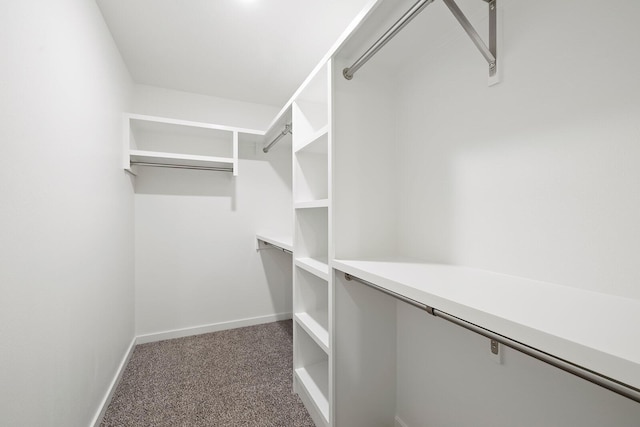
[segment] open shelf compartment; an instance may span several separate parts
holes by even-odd
[[[296,288],[294,304],[294,319],[328,355],[329,349],[328,316],[328,282],[314,274],[300,268],[296,268],[294,273],[295,277]]]
[[[296,362],[294,369],[294,390],[301,398],[309,410],[309,412],[316,425],[326,426],[329,422],[329,377],[328,356],[307,333],[305,330],[296,323],[295,328],[295,340]]]

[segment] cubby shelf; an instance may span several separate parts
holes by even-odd
[[[320,347],[325,353],[329,354],[329,335],[327,329],[319,323],[308,313],[297,313],[293,316],[295,320]]]
[[[311,258],[296,258],[294,262],[296,266],[301,268],[310,273],[324,280],[329,280],[329,268],[328,264],[327,259]]]
[[[294,204],[294,208],[297,209],[324,208],[327,208],[329,204],[329,200],[327,199],[320,199],[318,200],[314,200],[297,202]]]
[[[329,420],[328,382],[328,362],[324,361],[312,365],[295,369],[295,374],[297,379],[312,403],[323,417],[326,424],[328,424]]]
[[[328,132],[329,127],[326,125],[321,128],[299,143],[295,150],[296,154],[308,153],[323,154],[327,154],[328,150],[327,144]]]

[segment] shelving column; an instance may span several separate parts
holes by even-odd
[[[292,109],[293,135],[293,153],[294,245],[293,302],[294,320],[294,390],[301,398],[317,426],[331,426],[332,412],[330,403],[332,398],[331,376],[332,362],[330,356],[331,328],[329,315],[331,308],[331,279],[329,273],[329,250],[331,195],[330,174],[331,145],[330,136],[330,62],[319,69],[307,82],[293,102]]]

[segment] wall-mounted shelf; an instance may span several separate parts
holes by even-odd
[[[130,165],[154,166],[165,167],[180,167],[188,169],[198,169],[209,170],[228,171],[232,172],[234,169],[235,159],[219,157],[170,153],[158,152],[142,150],[129,150]]]
[[[369,261],[355,260],[334,260],[334,268],[374,284],[386,290],[447,313],[458,318],[543,352],[640,390],[640,345],[637,338],[637,327],[640,323],[640,302],[633,300],[554,284],[462,267],[390,260]]]
[[[285,252],[293,253],[293,241],[292,237],[288,236],[272,235],[268,233],[260,233],[256,234],[257,250],[268,248],[268,245],[275,247]],[[267,245],[264,245],[265,242]]]
[[[135,174],[134,168],[138,166],[145,166],[232,172],[234,176],[238,176],[238,143],[240,134],[246,135],[263,136],[265,132],[257,130],[154,116],[125,113],[123,117],[124,123],[124,135],[123,166],[125,170]]]

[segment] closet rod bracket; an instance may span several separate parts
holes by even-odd
[[[473,26],[456,3],[455,0],[442,0],[449,9],[471,39],[474,44],[486,60],[489,67],[489,77],[494,78],[497,74],[497,11],[496,0],[483,0],[489,5],[489,45],[487,46]]]
[[[498,72],[497,51],[497,7],[496,0],[482,0],[489,5],[489,45],[487,46],[473,26],[455,2],[455,0],[443,0],[446,5],[461,25],[472,41],[488,63],[489,67],[489,73],[490,85],[497,83]],[[343,69],[342,74],[346,80],[352,80],[355,73],[391,39],[399,32],[415,17],[430,4],[436,0],[419,0],[397,21],[363,54],[349,67]]]

